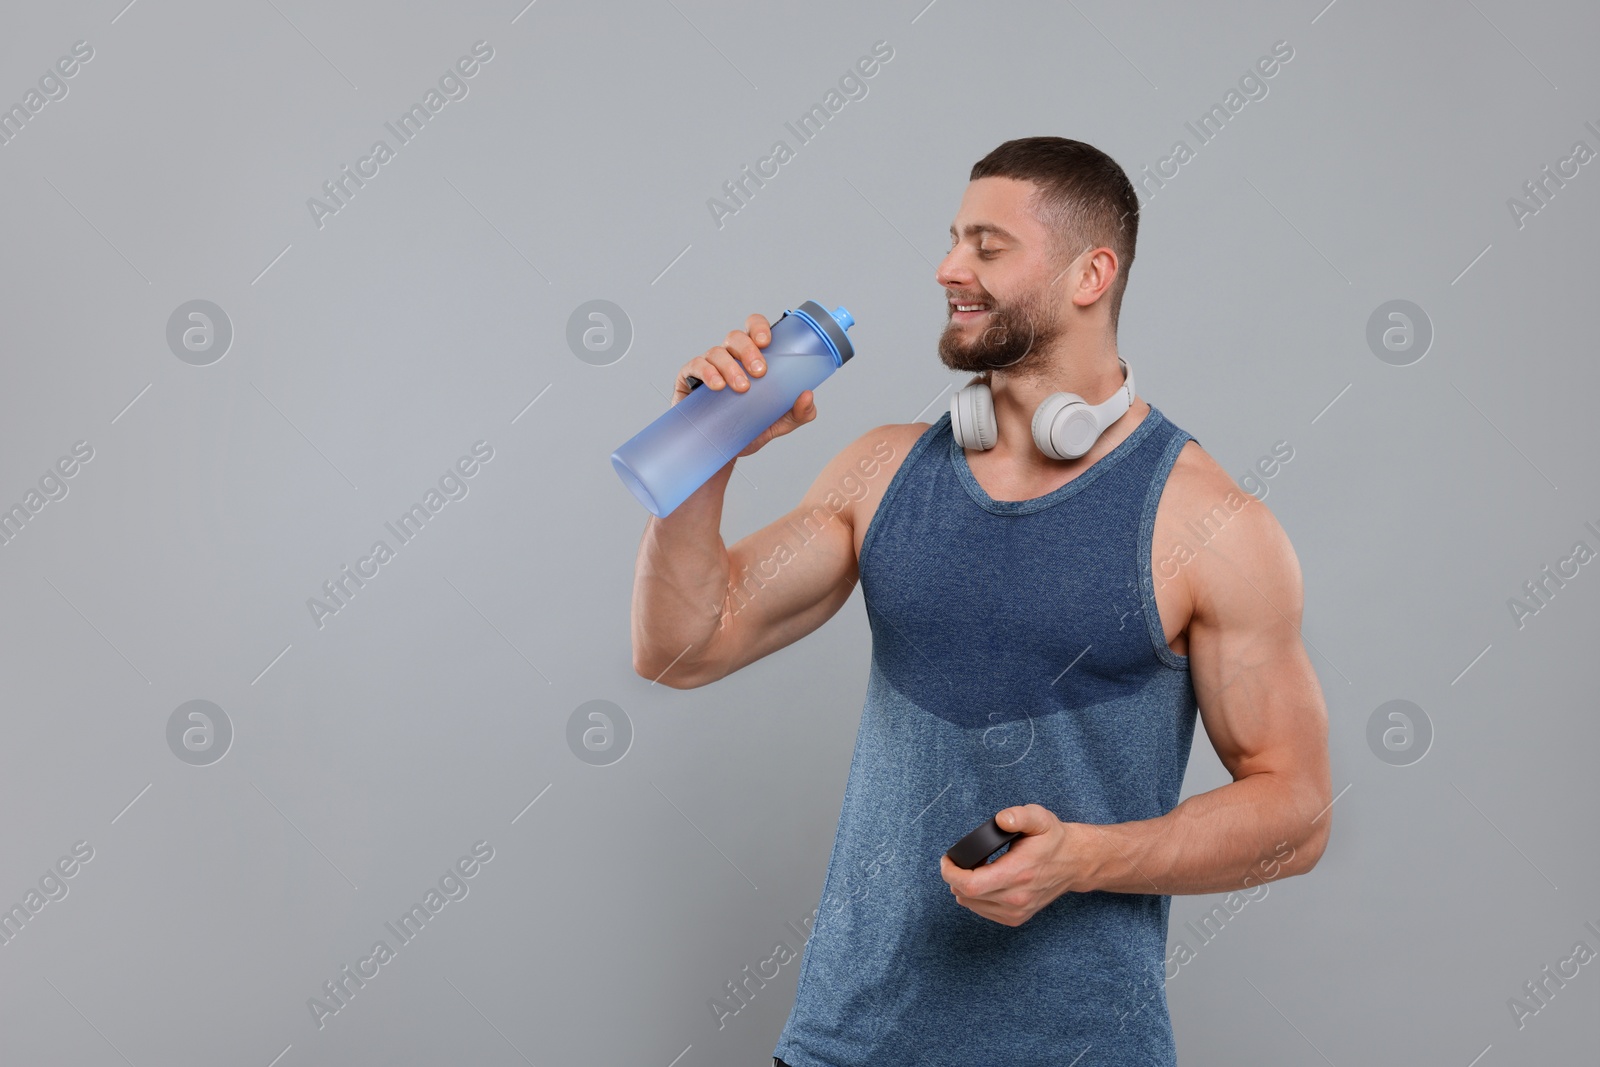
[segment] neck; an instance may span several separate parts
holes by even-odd
[[[1054,392],[1072,392],[1094,407],[1111,397],[1125,383],[1114,339],[1089,345],[1057,347],[1039,367],[1019,374],[1002,370],[993,371],[988,379],[993,400],[999,440],[992,452],[995,458],[1027,468],[1052,469],[1091,462],[1124,436],[1123,426],[1137,421],[1137,401],[1119,421],[1106,429],[1090,453],[1076,460],[1056,460],[1042,454],[1032,441],[1032,421],[1039,404]]]

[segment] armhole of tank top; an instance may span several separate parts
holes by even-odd
[[[929,444],[944,418],[941,414],[941,419],[934,422],[917,439],[896,471],[872,515],[857,562],[858,575],[870,548],[875,543],[874,536],[877,530],[879,517],[885,513],[906,477],[909,470]]]
[[[1189,656],[1175,653],[1166,641],[1155,595],[1152,564],[1154,525],[1160,498],[1181,450],[1192,437],[1174,425],[1174,431],[1156,464],[1141,514],[1138,537],[1138,568],[1148,634],[1159,661],[1172,669],[1185,670],[1189,668]]]

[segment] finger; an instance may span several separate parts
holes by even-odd
[[[795,406],[790,411],[785,413],[774,425],[773,431],[775,435],[790,432],[816,418],[815,403],[808,399],[803,400],[797,399]]]
[[[995,817],[996,824],[1006,832],[1019,831],[1025,834],[1035,834],[1043,832],[1049,828],[1047,816],[1049,812],[1040,805],[1030,804],[1010,807],[997,813]]]
[[[693,372],[696,367],[696,361],[691,361],[680,370],[679,376],[675,380],[671,402],[674,406],[689,395],[696,387],[705,385],[704,379]],[[710,373],[703,369],[701,373]]]
[[[722,349],[711,349],[704,355],[695,359],[690,365],[693,374],[701,379],[706,386],[719,390],[729,385],[729,378],[719,367],[715,356]],[[724,353],[724,359],[729,358]]]
[[[698,380],[704,385],[713,389],[722,389],[726,384],[726,380],[708,357],[713,350],[709,350],[706,354],[696,357],[684,366],[680,372],[679,381],[679,388],[685,390],[691,389],[694,383],[688,379]]]
[[[754,340],[756,344],[763,347],[769,343],[771,339],[770,323],[765,316],[759,313],[751,313],[747,318],[744,331]]]
[[[733,354],[750,373],[759,375],[765,371],[765,365],[759,349],[749,333],[742,331],[730,331],[725,340],[724,347]]]
[[[942,855],[940,865],[942,874],[952,893],[961,898],[968,899],[981,895],[978,891],[979,880],[978,875],[982,868],[968,870],[958,866],[946,855]]]
[[[724,380],[737,391],[745,391],[749,386],[749,380],[739,360],[725,347],[718,347],[707,352],[706,359],[714,366]]]

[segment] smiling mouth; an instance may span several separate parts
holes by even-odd
[[[952,321],[959,322],[968,322],[979,318],[991,310],[991,305],[984,303],[950,303],[950,316]]]

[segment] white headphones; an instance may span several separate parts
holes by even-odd
[[[1135,387],[1131,368],[1119,357],[1118,361],[1124,373],[1124,383],[1105,402],[1091,406],[1079,395],[1068,392],[1056,392],[1041,402],[1032,419],[1032,436],[1037,446],[1045,455],[1062,460],[1079,458],[1087,453],[1105,430],[1131,408]],[[998,442],[991,389],[981,381],[965,387],[952,396],[950,412],[952,433],[957,443],[967,449],[988,450]]]

